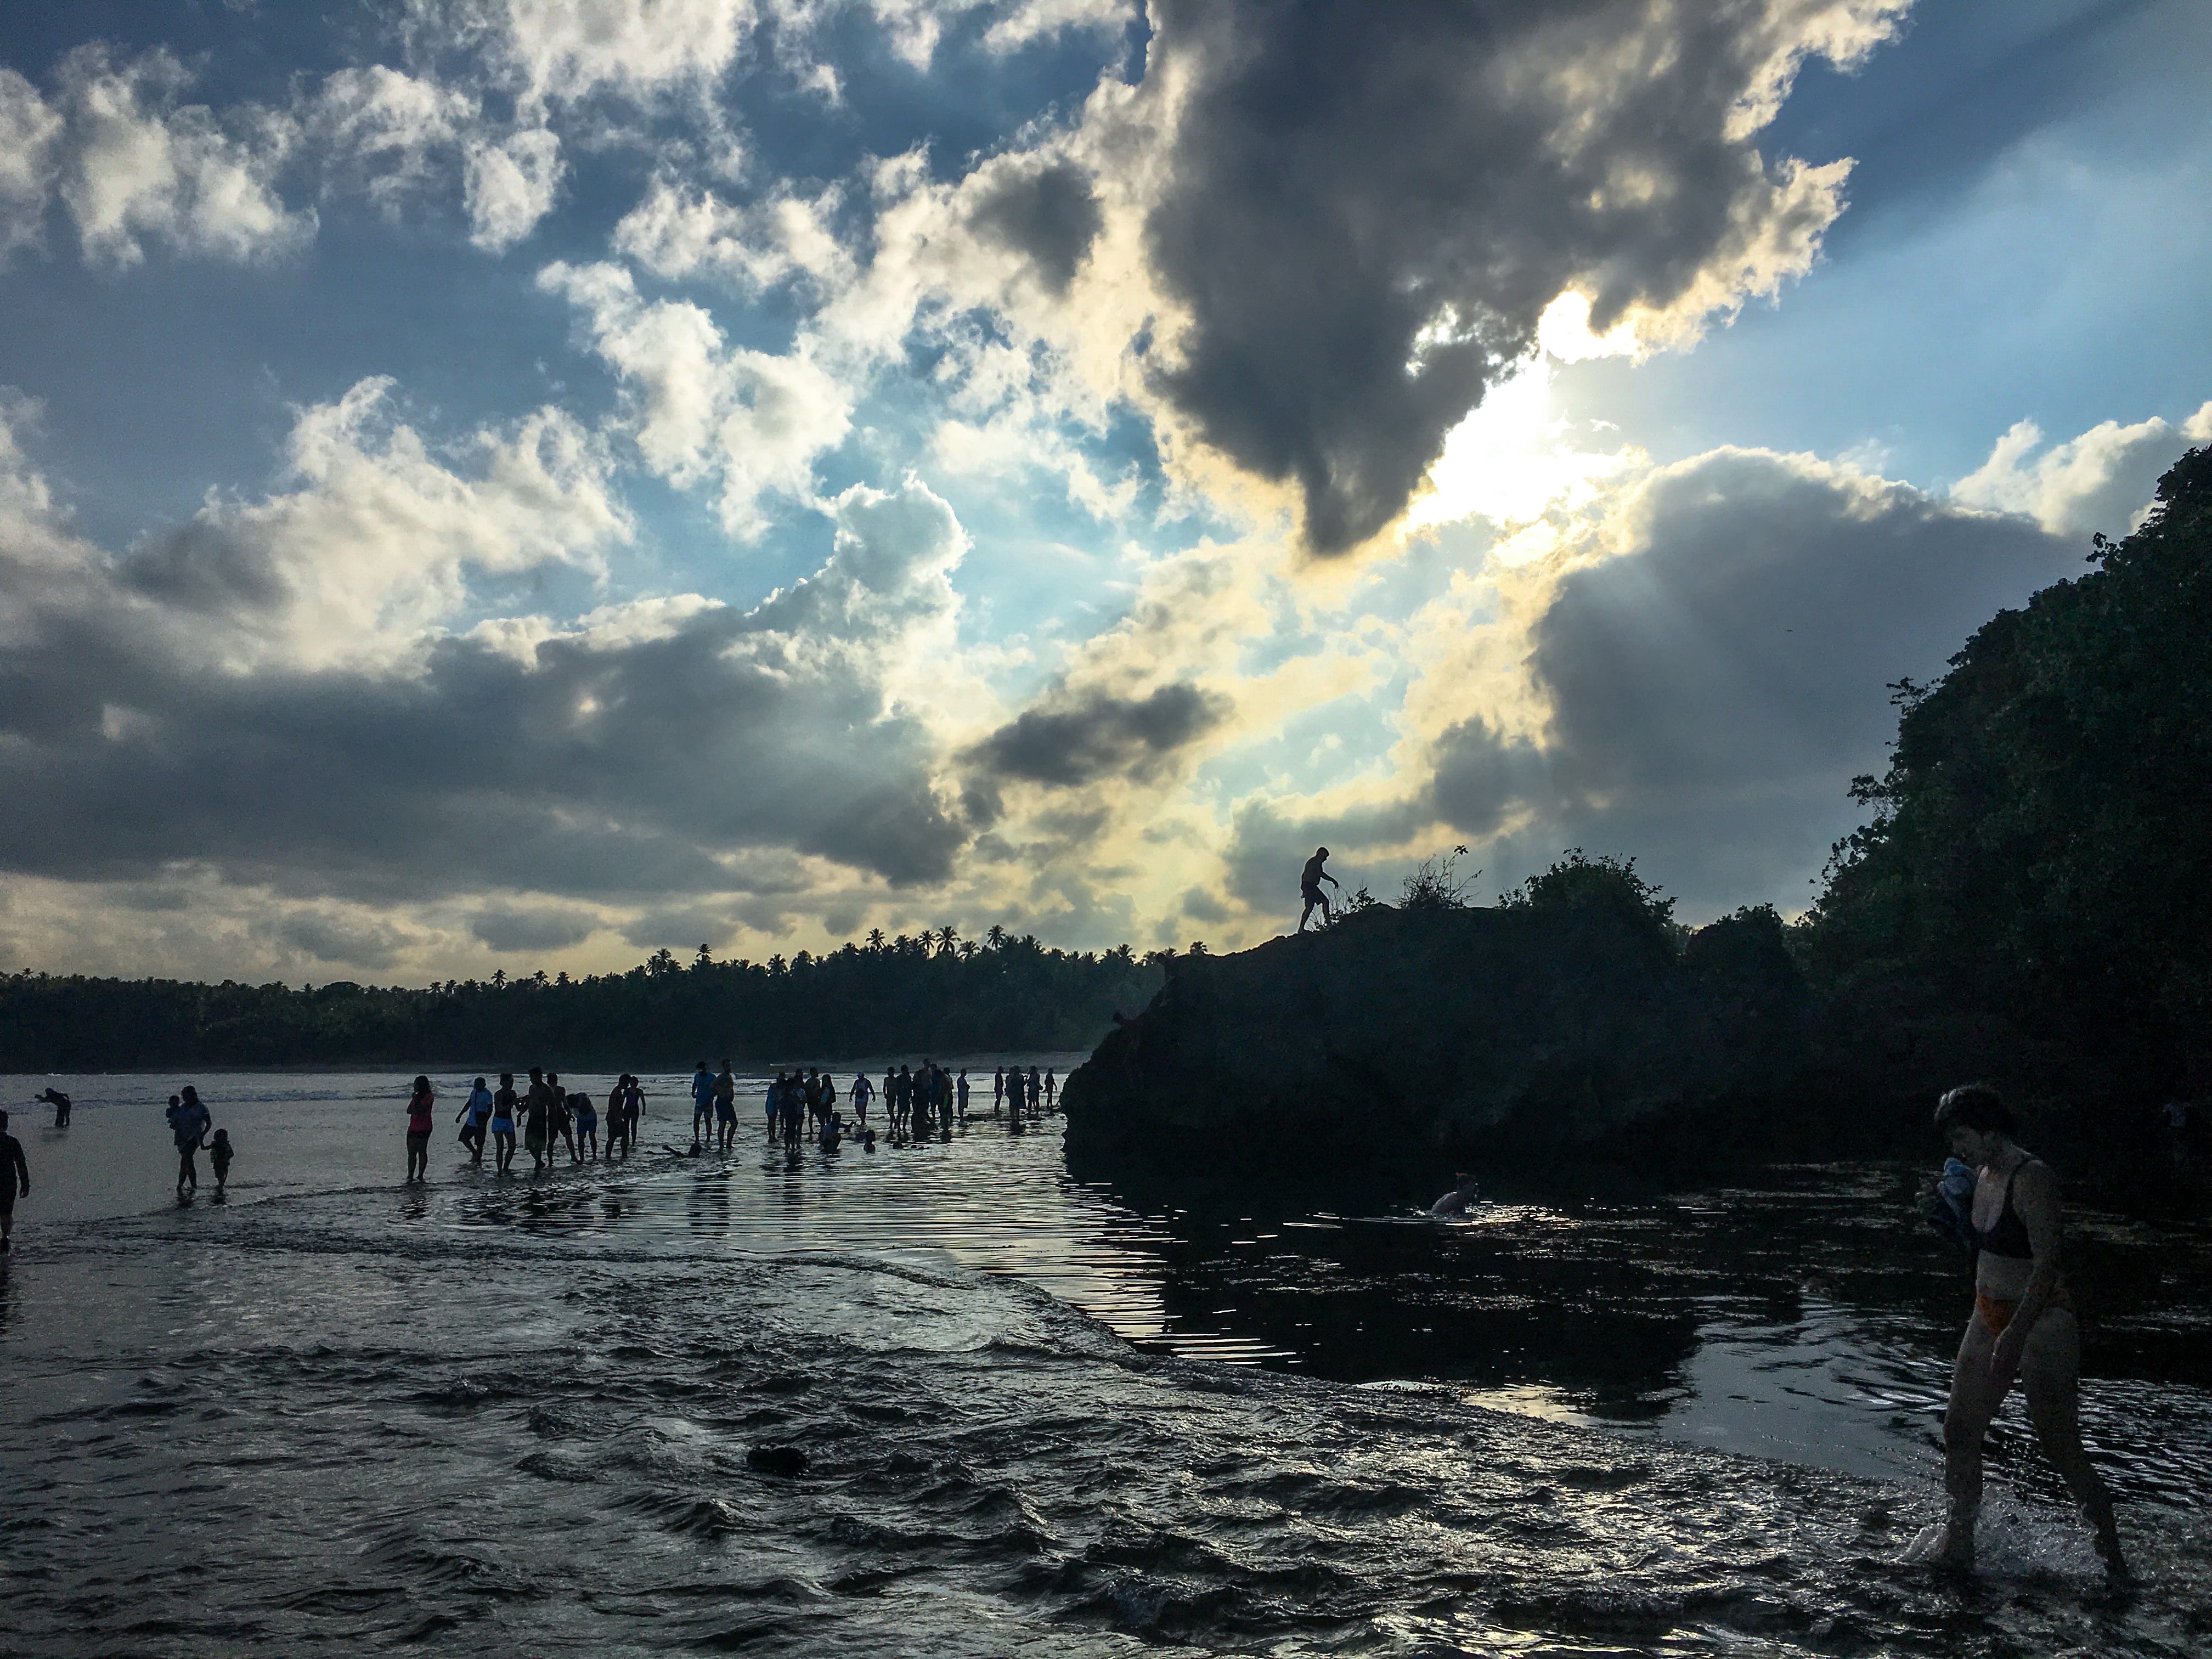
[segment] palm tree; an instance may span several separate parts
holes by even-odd
[[[1008,935],[1002,926],[994,923],[985,935],[987,945],[994,951],[1003,948],[1007,942]]]
[[[879,927],[872,929],[866,936],[868,947],[871,952],[880,954],[884,949],[886,938]]]

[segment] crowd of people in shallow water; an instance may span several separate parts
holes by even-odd
[[[951,1136],[953,1129],[982,1110],[967,1067],[953,1071],[925,1059],[918,1068],[903,1064],[885,1068],[879,1085],[866,1070],[855,1073],[842,1095],[832,1073],[817,1066],[777,1072],[762,1096],[767,1141],[789,1148],[811,1145],[833,1152],[849,1143],[865,1152]],[[638,1076],[623,1073],[596,1104],[590,1091],[567,1088],[558,1073],[532,1066],[523,1081],[503,1071],[495,1088],[478,1074],[454,1119],[472,1165],[482,1166],[488,1151],[497,1174],[512,1174],[519,1152],[529,1154],[533,1176],[568,1164],[630,1158],[637,1150],[647,1096]],[[176,1193],[181,1200],[198,1191],[198,1154],[208,1152],[219,1194],[224,1191],[234,1152],[227,1130],[218,1128],[192,1085],[170,1097],[167,1121],[179,1157]],[[687,1155],[730,1152],[739,1137],[737,1076],[726,1058],[717,1072],[700,1060],[691,1079],[691,1139]],[[1014,1132],[1056,1109],[1059,1088],[1055,1068],[994,1067],[988,1115],[1008,1122]],[[406,1182],[426,1182],[440,1095],[427,1075],[416,1075],[406,1102]],[[68,1097],[56,1098],[57,1127],[68,1124]]]
[[[2090,1525],[2098,1553],[2116,1581],[2128,1575],[2110,1494],[2082,1447],[2079,1425],[2080,1334],[2075,1296],[2063,1270],[2061,1213],[2052,1171],[2016,1141],[2014,1117],[1995,1090],[1979,1083],[1949,1091],[1938,1105],[1934,1125],[1953,1157],[1929,1188],[1931,1224],[1973,1255],[1974,1306],[1954,1360],[1945,1424],[1947,1511],[1917,1538],[1904,1559],[1964,1567],[1973,1560],[1984,1439],[2001,1402],[2018,1387],[2039,1441]],[[830,1071],[816,1066],[778,1071],[762,1096],[767,1142],[794,1152],[811,1143],[827,1152],[945,1139],[981,1109],[979,1080],[927,1060],[885,1068],[880,1083],[861,1070],[842,1092]],[[630,1156],[637,1151],[646,1096],[640,1079],[623,1073],[597,1103],[587,1091],[566,1089],[557,1073],[531,1067],[525,1085],[504,1072],[495,1090],[477,1075],[459,1112],[459,1138],[477,1165],[490,1150],[497,1172],[510,1174],[519,1147],[531,1155],[533,1171]],[[198,1153],[208,1152],[219,1196],[228,1183],[234,1148],[191,1085],[170,1097],[167,1117],[179,1156],[178,1197],[198,1192]],[[732,1151],[739,1137],[737,1078],[727,1059],[714,1071],[701,1060],[691,1079],[691,1157]],[[1035,1066],[994,1069],[989,1112],[1017,1131],[1057,1106],[1056,1074]],[[407,1182],[426,1181],[439,1096],[427,1075],[416,1076],[406,1105]],[[25,1152],[0,1110],[0,1251],[9,1245],[15,1197],[31,1190]],[[1427,1212],[1440,1222],[1462,1217],[1480,1204],[1479,1183],[1464,1173]],[[36,1098],[54,1107],[57,1129],[70,1123],[70,1097],[51,1088]]]

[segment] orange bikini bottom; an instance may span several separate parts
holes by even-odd
[[[1977,1311],[1994,1335],[2002,1334],[2011,1322],[2020,1304],[2018,1299],[2000,1299],[1977,1291],[1974,1299]],[[2045,1310],[2061,1310],[2072,1313],[2074,1309],[2066,1288],[2062,1285],[2052,1291],[2045,1304]]]

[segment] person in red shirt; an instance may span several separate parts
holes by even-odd
[[[408,1107],[409,1115],[406,1138],[407,1160],[407,1181],[412,1182],[419,1178],[427,1181],[428,1146],[434,1126],[434,1092],[426,1075],[416,1076]]]

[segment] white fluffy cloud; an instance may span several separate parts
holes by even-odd
[[[245,260],[275,257],[295,251],[313,237],[316,224],[313,210],[289,210],[276,191],[276,179],[291,149],[297,129],[289,118],[266,112],[245,108],[222,118],[207,106],[180,101],[191,77],[174,58],[161,51],[121,64],[106,46],[92,46],[71,52],[58,71],[58,103],[65,125],[60,145],[59,190],[88,259],[122,267],[141,262],[149,242],[186,253]]]
[[[687,301],[644,301],[627,270],[606,264],[579,267],[556,263],[541,273],[540,285],[570,300],[582,313],[593,347],[622,378],[630,399],[629,424],[642,457],[655,472],[686,487],[712,481],[719,487],[720,520],[732,536],[756,537],[767,525],[763,496],[811,497],[815,459],[842,439],[852,423],[853,392],[817,360],[805,340],[782,356],[732,346],[705,309]]]
[[[148,538],[125,558],[119,569],[126,587],[185,616],[234,663],[276,659],[304,667],[392,659],[428,627],[462,607],[470,574],[507,574],[552,562],[594,567],[605,548],[629,535],[628,520],[612,494],[604,450],[570,416],[541,409],[508,433],[481,432],[465,445],[463,465],[448,465],[392,412],[389,380],[363,380],[336,403],[301,411],[287,442],[283,491],[248,503],[211,501],[179,529]]]
[[[900,687],[920,684],[951,643],[953,577],[968,543],[948,505],[911,480],[892,490],[853,488],[831,503],[835,542],[818,569],[748,610],[684,594],[611,605],[585,617],[501,617],[459,632],[458,574],[589,556],[582,550],[621,534],[584,437],[556,416],[464,446],[482,452],[465,473],[380,411],[391,394],[368,386],[340,404],[304,413],[292,441],[285,490],[248,503],[210,507],[175,537],[113,556],[70,533],[15,434],[32,413],[18,400],[0,410],[0,789],[43,803],[0,831],[0,944],[21,959],[82,961],[64,926],[118,951],[131,933],[79,908],[159,915],[187,906],[203,927],[198,947],[179,935],[148,950],[191,971],[330,968],[423,969],[602,930],[690,944],[744,925],[775,928],[836,892],[865,907],[890,892],[944,880],[966,835],[932,781],[937,746]],[[354,651],[364,631],[402,648]],[[689,940],[658,934],[679,911]]]
[[[2098,530],[2118,538],[2135,528],[2151,501],[2153,484],[2186,443],[2212,442],[2212,402],[2207,402],[2178,428],[2158,416],[2127,426],[2108,420],[2070,440],[2045,447],[2045,435],[2033,420],[2021,420],[1999,439],[1984,465],[1951,486],[1951,498],[1966,506],[2025,515],[2053,533],[2079,537]]]
[[[471,228],[471,241],[488,252],[501,252],[529,235],[552,209],[563,172],[559,140],[549,129],[531,127],[495,141],[483,137],[471,140],[466,151],[465,198]]]
[[[46,204],[57,174],[56,151],[63,125],[60,115],[48,106],[31,82],[14,70],[0,66],[0,269],[17,249],[40,242]]]
[[[322,148],[331,179],[357,187],[388,215],[397,213],[406,199],[432,185],[441,157],[455,152],[479,123],[478,100],[463,91],[381,64],[343,69],[327,76],[319,92],[304,103],[303,125]]]

